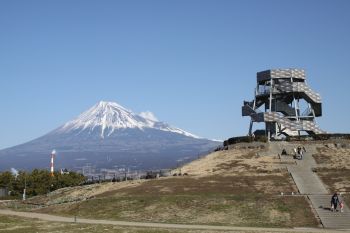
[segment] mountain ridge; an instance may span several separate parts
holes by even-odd
[[[79,129],[84,130],[87,128],[94,130],[95,127],[101,127],[101,138],[104,138],[106,136],[110,136],[115,130],[127,128],[137,128],[141,129],[146,128],[154,128],[165,131],[169,131],[177,133],[196,138],[201,138],[180,128],[170,126],[169,124],[153,119],[146,118],[146,117],[139,114],[136,114],[115,102],[101,101],[91,108],[81,114],[73,120],[68,122],[62,126],[57,129],[58,132],[66,132],[66,131]],[[105,130],[109,131],[105,136]]]
[[[81,114],[76,118],[40,137],[25,143],[12,147],[6,149],[0,150],[0,169],[9,169],[13,167],[21,169],[28,169],[44,167],[48,167],[49,163],[48,157],[53,148],[57,150],[57,166],[74,169],[76,170],[89,163],[101,168],[105,168],[125,166],[133,166],[137,169],[156,169],[167,168],[175,166],[180,160],[197,158],[199,154],[207,153],[222,143],[199,137],[186,131],[157,120],[151,113],[142,116],[131,111],[116,103],[101,101]],[[106,156],[110,159],[105,160]]]

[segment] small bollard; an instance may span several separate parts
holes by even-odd
[[[285,195],[283,194],[285,193],[281,192],[281,196]]]
[[[294,195],[294,192],[292,192],[291,195]]]

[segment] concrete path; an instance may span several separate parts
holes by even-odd
[[[99,224],[112,225],[132,227],[160,228],[169,229],[182,229],[205,230],[222,231],[245,232],[311,232],[309,233],[322,232],[328,233],[350,232],[350,231],[327,230],[323,229],[307,228],[286,229],[284,228],[269,228],[247,227],[220,226],[206,225],[173,224],[159,223],[133,222],[121,221],[103,220],[89,219],[79,218],[75,219],[71,217],[64,217],[52,215],[44,214],[29,212],[21,212],[4,209],[0,209],[0,215],[7,215],[23,217],[27,218],[38,219],[47,221],[62,222],[72,223]]]
[[[295,160],[291,155],[285,156],[280,156],[282,162],[285,162],[288,170],[298,188],[300,194],[308,195],[308,197],[312,205],[320,219],[322,223],[325,228],[350,229],[350,212],[349,208],[345,205],[344,209],[344,213],[330,211],[330,204],[331,196],[328,192],[320,178],[311,169],[317,167],[317,165],[312,155],[312,151],[309,151],[307,147],[304,155],[303,160]],[[284,142],[271,142],[270,145],[271,151],[275,152],[280,153],[284,147],[287,151],[291,152],[296,145],[291,144]]]
[[[316,167],[316,164],[312,156],[312,155],[307,152],[303,155],[303,160],[295,160],[297,164],[293,165],[287,165],[288,170],[292,176],[301,194],[328,194],[327,190],[318,176],[312,170],[312,168]],[[286,156],[281,156],[284,157]]]
[[[280,157],[282,162],[285,162],[287,168],[291,175],[299,190],[300,194],[307,194],[305,195],[314,194],[328,194],[327,190],[320,179],[311,169],[317,166],[317,165],[312,155],[307,148],[305,154],[304,152],[303,160],[299,160],[293,159],[293,156],[289,154],[288,156],[282,155]],[[292,144],[289,144],[285,142],[271,142],[270,147],[272,151],[277,152],[281,155],[282,149],[286,149],[290,153],[296,145]]]

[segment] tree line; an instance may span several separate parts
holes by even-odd
[[[53,177],[49,171],[45,170],[34,169],[33,171],[29,172],[24,171],[20,171],[16,174],[9,171],[7,171],[0,173],[0,188],[6,188],[8,191],[10,196],[20,197],[23,193],[23,191],[26,187],[26,195],[30,197],[31,196],[46,194],[57,189],[71,186],[75,186],[85,183],[86,179],[83,175],[75,172],[71,172],[63,174],[59,172],[55,172]]]

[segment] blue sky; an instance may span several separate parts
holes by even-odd
[[[0,5],[0,148],[13,146],[41,136],[76,116],[101,100],[115,101],[137,113],[148,110],[154,113],[159,119],[204,137],[221,139],[247,134],[249,119],[241,117],[242,100],[252,100],[256,78],[256,72],[272,68],[303,68],[307,71],[308,82],[313,89],[320,93],[324,101],[322,118],[317,121],[324,130],[335,132],[350,132],[350,127],[348,123],[350,94],[349,90],[350,46],[350,1],[295,1],[247,0],[238,1],[211,0],[107,1],[35,1],[1,0]]]

